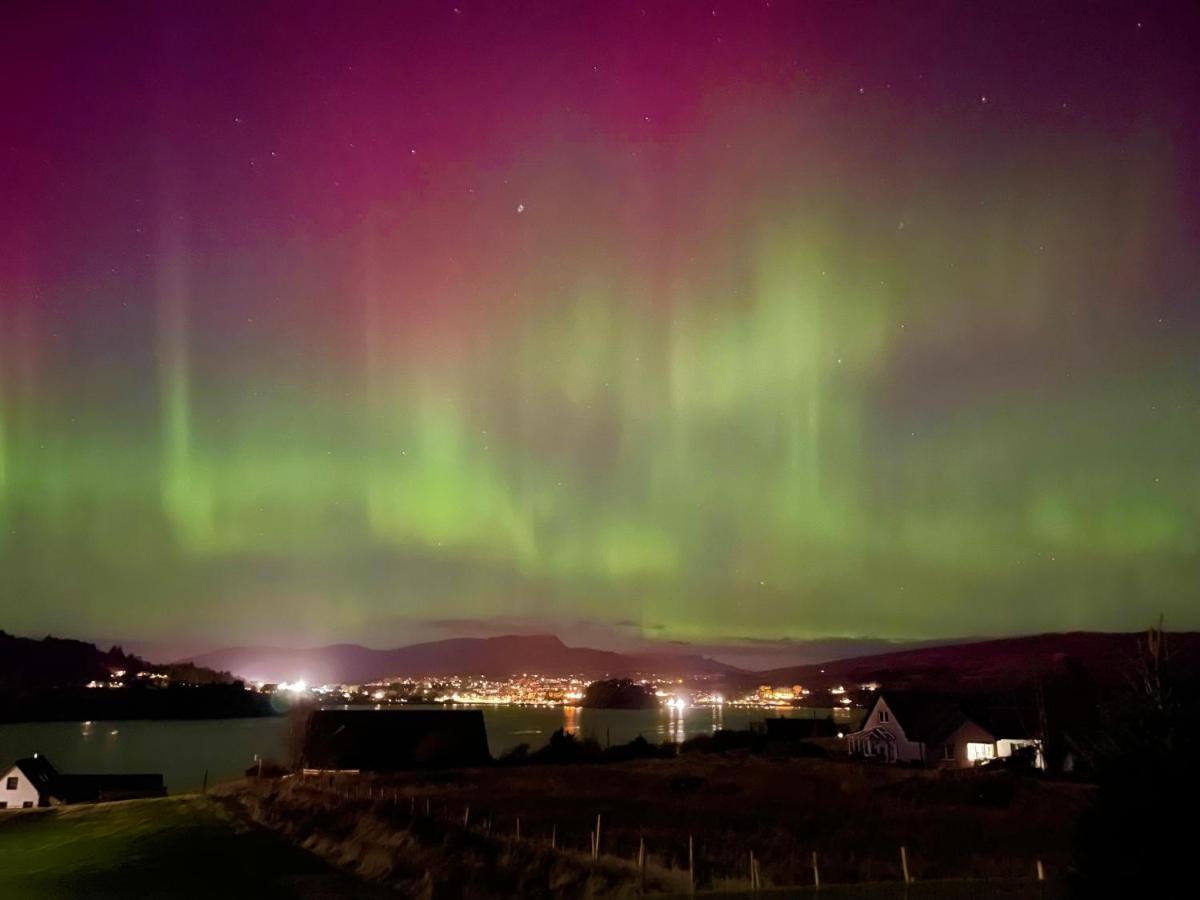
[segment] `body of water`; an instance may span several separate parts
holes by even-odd
[[[281,760],[287,757],[290,724],[287,717],[269,718],[174,721],[60,722],[0,725],[0,766],[39,752],[63,773],[106,772],[161,772],[171,793],[199,790],[207,771],[210,784],[238,777],[252,764],[256,755]],[[726,707],[694,707],[686,709],[614,710],[575,708],[483,707],[490,749],[496,757],[524,742],[534,750],[544,745],[558,728],[605,743],[625,743],[640,735],[653,743],[683,740],[720,729],[743,730],[771,715],[795,717],[827,716],[829,709],[792,709],[772,711]],[[849,731],[856,725],[860,711],[839,709],[834,711]]]

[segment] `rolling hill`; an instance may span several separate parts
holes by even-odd
[[[555,635],[511,635],[486,638],[457,638],[381,650],[348,643],[307,649],[256,647],[235,648],[203,654],[193,659],[194,664],[230,671],[250,681],[276,682],[303,679],[311,684],[360,683],[400,676],[474,674],[500,677],[527,672],[549,675],[577,674],[589,677],[619,676],[653,672],[684,677],[710,674],[737,675],[741,670],[696,654],[627,654],[581,647],[568,647]]]
[[[763,683],[800,684],[812,688],[879,682],[885,686],[969,692],[1006,689],[1034,682],[1037,677],[1059,672],[1069,665],[1082,666],[1098,684],[1117,685],[1129,676],[1137,661],[1142,633],[1065,632],[933,646],[808,665],[775,669],[760,673]],[[1168,646],[1177,676],[1190,680],[1200,676],[1200,632],[1169,633]]]

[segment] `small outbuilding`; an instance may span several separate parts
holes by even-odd
[[[311,712],[305,725],[301,755],[304,768],[309,770],[383,772],[411,769],[455,768],[485,765],[491,761],[482,710],[336,710],[322,709]]]
[[[60,775],[54,787],[54,795],[61,803],[91,803],[165,796],[167,792],[161,774],[138,773],[134,774],[94,774]]]
[[[831,716],[813,717],[781,717],[769,717],[765,719],[767,739],[771,741],[792,741],[816,738],[828,738],[836,735],[836,727]]]

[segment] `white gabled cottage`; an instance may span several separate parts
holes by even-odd
[[[917,692],[893,692],[876,695],[860,730],[847,736],[848,748],[851,754],[892,762],[918,762],[930,765],[954,767],[970,767],[998,757],[1006,757],[1023,748],[1031,748],[1036,755],[1035,766],[1043,767],[1039,742],[1031,738],[1019,712],[1010,708],[965,704],[957,697]]]
[[[0,778],[0,809],[26,809],[50,805],[50,790],[58,775],[56,771],[45,758],[36,755],[15,762]]]

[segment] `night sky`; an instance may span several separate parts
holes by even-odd
[[[4,4],[0,29],[0,626],[10,631],[151,640],[392,643],[508,625],[603,628],[645,639],[928,638],[1082,628],[1200,627],[1200,6],[1162,3],[448,2]]]

